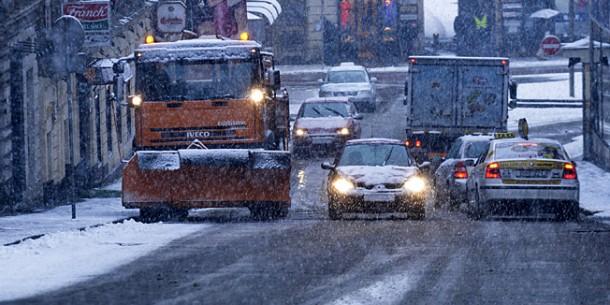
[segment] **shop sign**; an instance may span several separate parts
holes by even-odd
[[[72,16],[79,20],[85,32],[85,39],[84,46],[86,47],[105,46],[111,46],[111,33],[110,29],[111,19],[111,8],[110,1],[87,1],[85,2],[74,2],[62,4],[62,14]]]

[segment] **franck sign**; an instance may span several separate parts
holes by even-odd
[[[62,4],[62,10],[63,14],[75,17],[80,21],[85,32],[85,47],[102,46],[110,46],[111,44],[110,22],[111,12],[111,6],[110,1],[88,1],[84,2],[75,2]]]

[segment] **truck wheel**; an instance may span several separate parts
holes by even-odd
[[[266,133],[265,140],[264,138],[263,148],[266,150],[277,150],[278,148],[278,146],[276,140],[275,133],[271,131],[268,130]]]
[[[156,222],[163,220],[164,210],[159,208],[140,208],[140,221],[145,223],[149,223]]]

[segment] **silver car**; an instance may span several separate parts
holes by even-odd
[[[490,135],[466,135],[458,138],[452,143],[445,158],[441,160],[434,174],[434,187],[436,195],[436,205],[439,206],[448,202],[450,208],[456,208],[462,203],[466,201],[466,182],[474,166],[476,160],[494,137]]]
[[[569,157],[562,145],[557,141],[549,139],[515,139],[492,140],[487,150],[479,157],[472,172],[467,181],[468,211],[471,216],[478,218],[490,215],[515,216],[532,216],[539,217],[549,213],[559,220],[576,220],[579,212],[579,183],[576,170],[576,165]]]
[[[362,66],[351,63],[341,63],[339,66],[333,67],[328,71],[324,79],[319,79],[320,88],[319,97],[333,97],[344,96],[349,98],[359,109],[363,110],[374,111],[376,107],[377,96],[375,86],[376,78],[370,77],[366,69]]]
[[[422,172],[426,165],[418,165],[410,155],[407,147],[400,140],[380,138],[349,140],[333,162],[324,162],[321,167],[330,171],[327,185],[328,201],[328,211],[330,219],[338,219],[347,214],[366,213],[402,215],[421,220],[425,218],[425,201],[429,192],[427,180]]]

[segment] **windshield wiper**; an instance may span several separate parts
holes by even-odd
[[[315,108],[311,108],[314,112],[318,114],[318,117],[323,117],[322,113],[317,109]]]
[[[336,110],[328,107],[325,107],[323,108],[339,116],[344,118],[345,116],[343,114]]]
[[[392,146],[390,151],[386,157],[383,163],[382,162],[382,166],[385,166],[387,162],[391,156],[392,152],[393,152],[394,146]]]

